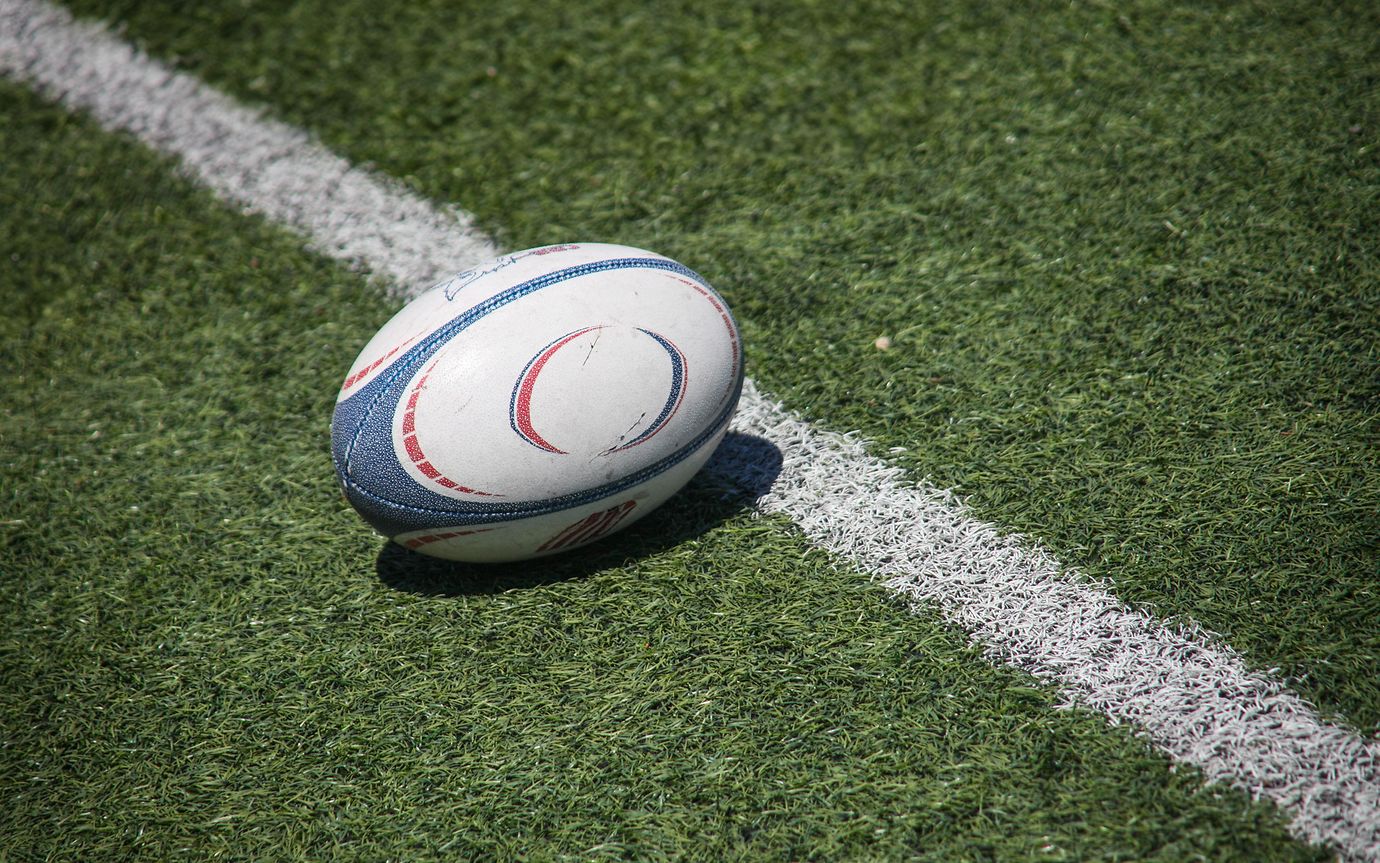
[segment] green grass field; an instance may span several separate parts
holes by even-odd
[[[1289,838],[1279,811],[1202,778],[1018,671],[992,666],[964,636],[811,548],[784,518],[759,518],[700,483],[626,535],[564,559],[487,570],[429,563],[386,547],[339,499],[327,449],[329,410],[349,362],[395,305],[375,283],[302,249],[302,239],[215,200],[164,159],[10,82],[0,84],[1,359],[8,369],[0,420],[0,860],[269,859],[1293,860],[1327,856]],[[128,38],[436,201],[466,207],[508,248],[583,238],[651,247],[695,266],[729,299],[743,327],[753,378],[824,428],[861,431],[912,473],[963,493],[981,517],[1043,543],[1061,560],[1161,618],[1198,621],[1340,722],[1371,738],[1380,730],[1380,308],[1379,15],[1361,4],[971,4],[608,4],[592,7],[331,4],[74,2],[74,11],[119,23]]]

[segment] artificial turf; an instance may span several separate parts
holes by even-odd
[[[149,49],[318,134],[333,148],[399,178],[435,200],[468,207],[511,248],[584,238],[644,245],[691,263],[728,296],[743,322],[752,374],[769,390],[829,428],[861,430],[915,473],[963,493],[982,516],[1048,544],[1061,559],[1161,616],[1190,618],[1222,634],[1259,668],[1279,668],[1305,696],[1369,734],[1380,728],[1380,550],[1376,541],[1380,315],[1380,168],[1377,159],[1380,12],[1364,2],[1072,3],[653,3],[473,6],[435,0],[386,11],[367,3],[122,2],[79,0],[74,9],[115,20]]]
[[[436,564],[384,544],[339,500],[330,469],[325,429],[335,390],[356,349],[391,309],[374,285],[302,250],[300,240],[233,211],[175,176],[172,165],[8,84],[0,84],[1,232],[8,240],[0,290],[12,311],[0,324],[0,357],[9,371],[0,410],[0,858],[19,861],[58,859],[534,859],[1296,860],[1326,856],[1287,839],[1279,813],[1168,764],[1126,729],[1112,729],[1016,672],[991,666],[960,634],[895,602],[862,574],[842,572],[779,520],[755,518],[702,482],[618,540],[563,559],[495,570]]]

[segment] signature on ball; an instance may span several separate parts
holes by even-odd
[[[447,301],[451,301],[464,289],[486,276],[511,266],[526,257],[539,256],[578,248],[578,246],[569,244],[542,247],[518,253],[500,256],[488,265],[459,272],[437,286],[442,288]]]

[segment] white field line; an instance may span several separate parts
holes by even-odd
[[[1234,650],[1195,626],[1168,627],[1069,570],[1038,546],[979,521],[948,491],[906,480],[900,470],[870,455],[858,439],[817,430],[763,395],[749,382],[743,396],[735,430],[766,438],[784,454],[780,475],[759,502],[762,511],[788,514],[812,541],[879,579],[914,605],[934,609],[963,629],[995,660],[1020,668],[1058,687],[1072,703],[1098,710],[1115,723],[1130,723],[1170,756],[1284,809],[1298,838],[1334,847],[1345,860],[1380,861],[1380,745],[1328,721],[1271,675],[1250,670]],[[442,211],[396,184],[350,165],[292,127],[262,117],[195,79],[149,59],[98,25],[74,21],[66,11],[39,0],[0,0],[0,70],[181,161],[188,173],[228,200],[299,230],[317,250],[385,275],[406,294],[498,252],[458,210]],[[728,482],[762,474],[746,448],[725,447],[709,468]]]
[[[431,284],[450,271],[451,261],[481,261],[496,253],[491,241],[473,229],[467,216],[457,211],[445,212],[314,144],[305,132],[238,105],[193,77],[150,61],[99,27],[74,23],[65,11],[46,3],[0,2],[0,71],[31,81],[69,107],[86,111],[108,128],[130,132],[156,151],[179,156],[189,172],[218,195],[268,218],[303,232],[317,251],[372,268],[401,285]]]

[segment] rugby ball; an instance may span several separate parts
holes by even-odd
[[[542,247],[501,256],[435,284],[403,308],[365,346],[340,388],[331,424],[333,461],[346,498],[371,526],[401,545],[435,557],[476,562],[521,560],[577,548],[626,527],[665,501],[697,472],[721,440],[736,407],[744,378],[739,331],[723,299],[695,271],[661,255],[625,246],[583,243]]]

